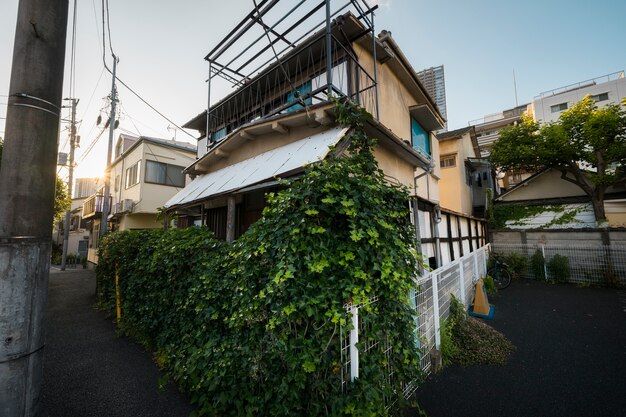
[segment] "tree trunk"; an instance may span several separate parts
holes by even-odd
[[[591,198],[591,202],[593,207],[594,213],[595,218],[597,223],[606,222],[606,217],[603,198],[596,196],[598,195],[593,195]]]

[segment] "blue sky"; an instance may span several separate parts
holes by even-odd
[[[626,1],[620,0],[528,0],[524,2],[485,0],[468,1],[378,0],[380,5],[376,18],[376,30],[389,29],[416,70],[443,64],[445,69],[449,128],[465,127],[468,121],[515,106],[513,70],[516,74],[518,103],[527,103],[540,92],[626,69],[626,23]],[[253,7],[252,0],[207,1],[187,0],[109,0],[113,47],[120,59],[118,76],[180,126],[206,107],[206,80],[207,65],[203,58],[215,43]],[[110,76],[102,72],[100,0],[78,0],[76,96],[81,100],[78,107],[82,148],[79,152],[78,176],[95,175],[103,170],[106,151],[106,134],[99,140],[91,153],[82,162],[80,156],[98,132],[95,122],[110,88]],[[130,132],[159,137],[173,137],[173,131],[167,129],[168,123],[120,86],[122,109],[121,127]],[[8,90],[18,0],[3,0],[0,9],[0,82],[0,103],[5,103]],[[182,132],[176,132],[177,140],[192,140]],[[6,105],[0,106],[0,117],[6,116]],[[4,135],[4,120],[0,118],[0,135]],[[67,135],[62,130],[60,142],[64,145]],[[66,80],[64,88],[67,96],[70,87]]]

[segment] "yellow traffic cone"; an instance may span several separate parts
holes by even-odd
[[[489,304],[487,295],[485,287],[483,281],[482,276],[477,282],[475,286],[475,292],[474,301],[472,305],[469,310],[469,314],[472,316],[488,319],[493,319],[494,313],[494,307]]]

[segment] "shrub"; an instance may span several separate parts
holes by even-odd
[[[524,255],[516,252],[512,252],[506,255],[505,261],[508,265],[515,278],[518,278],[526,274],[528,269],[528,258]]]
[[[488,295],[494,295],[497,293],[497,289],[494,282],[493,278],[489,275],[488,275],[483,278],[483,283]]]
[[[545,260],[542,251],[538,248],[534,253],[531,258],[531,268],[535,279],[540,280],[546,280],[545,273]]]
[[[360,109],[348,106],[338,109],[339,121],[354,119],[350,157],[325,161],[308,168],[306,173],[281,192],[269,195],[263,217],[232,245],[217,241],[204,229],[124,232],[107,236],[102,242],[97,270],[101,305],[111,310],[115,304],[115,272],[119,275],[122,309],[120,328],[156,351],[160,363],[199,406],[200,415],[239,416],[265,415],[280,416],[303,415],[392,415],[404,405],[401,384],[420,379],[419,354],[415,344],[415,311],[409,305],[409,294],[414,285],[416,256],[413,244],[414,235],[408,217],[406,190],[386,183],[371,154],[372,141],[358,128],[365,116]],[[394,348],[390,354],[373,348],[360,357],[360,377],[353,383],[341,384],[348,378],[342,363],[341,343],[352,324],[345,304],[360,304],[359,317],[366,331],[360,335],[360,344],[385,340]],[[400,400],[389,409],[384,399],[393,397]],[[368,302],[377,295],[376,303]]]
[[[547,264],[548,271],[550,272],[550,276],[553,281],[557,283],[564,283],[568,281],[570,277],[570,272],[569,259],[565,256],[555,254],[550,260]]]

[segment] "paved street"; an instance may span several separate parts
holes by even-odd
[[[624,380],[626,373],[626,291],[525,282],[513,284],[490,301],[495,305],[495,320],[489,323],[509,338],[518,347],[506,366],[451,367],[430,378],[418,392],[418,401],[429,417],[464,416],[552,416],[585,416],[626,417],[626,386]]]
[[[160,417],[188,416],[193,409],[186,398],[170,386],[162,393],[158,388],[159,373],[149,354],[142,348],[127,338],[118,338],[115,334],[113,321],[104,319],[102,313],[94,309],[95,274],[91,271],[69,269],[64,273],[53,269],[50,275],[46,337],[42,415],[46,417]]]
[[[495,319],[491,324],[510,338],[517,348],[506,366],[451,367],[430,378],[418,392],[419,403],[430,417],[463,416],[605,416],[626,417],[626,398],[623,381],[626,374],[626,291],[525,282],[514,284],[490,300],[496,307]],[[93,272],[81,270],[51,273],[50,280],[44,378],[43,417],[132,416],[187,416],[193,410],[186,398],[170,386],[163,392],[159,392],[157,382],[160,373],[145,350],[127,338],[117,338],[113,323],[93,308],[95,280]]]

